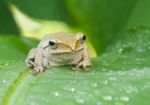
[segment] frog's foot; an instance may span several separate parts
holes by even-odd
[[[25,62],[27,65],[27,66],[31,67],[31,68],[35,66],[34,61],[33,59],[26,59]]]
[[[88,69],[91,65],[91,63],[87,61],[82,61],[74,67],[71,69],[76,70],[78,70],[80,67],[84,69],[84,70],[88,70]]]
[[[38,72],[42,72],[46,69],[41,66],[36,66],[33,68],[33,72],[40,73]]]

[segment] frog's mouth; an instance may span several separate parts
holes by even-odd
[[[64,51],[58,51],[52,52],[52,51],[48,54],[51,54],[55,56],[56,55],[69,55],[77,53],[82,51],[83,49],[82,47],[81,49],[75,50],[70,50],[66,51],[68,50]]]
[[[82,55],[83,51],[84,50],[78,50],[80,51],[75,51],[69,52],[65,53],[67,52],[59,53],[52,53],[49,59],[52,59],[50,60],[61,64],[61,63],[64,64],[62,63],[67,63],[67,64],[72,62],[78,59],[80,59],[83,54]]]

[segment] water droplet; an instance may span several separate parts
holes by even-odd
[[[128,29],[129,32],[136,32],[138,29],[138,27],[134,26],[130,27]]]
[[[6,80],[1,81],[4,83],[6,83]]]
[[[150,31],[149,30],[145,30],[145,34],[148,34]]]
[[[150,46],[148,46],[147,48],[149,51],[150,47]]]
[[[105,72],[109,70],[105,68],[104,68],[100,71]],[[105,66],[107,65],[106,63]]]
[[[137,48],[137,51],[141,53],[141,52],[145,52],[145,49],[143,48]]]
[[[33,84],[37,83],[35,82],[37,81],[32,81]]]
[[[126,90],[127,93],[132,93],[134,91],[132,90]]]
[[[84,99],[80,98],[77,98],[76,101],[77,103],[81,103],[81,104],[85,102]]]
[[[127,73],[124,71],[118,71],[118,74],[121,75],[125,75]]]
[[[97,105],[102,105],[102,103],[101,102],[97,102]]]
[[[108,84],[108,80],[103,80],[102,83],[106,85]]]
[[[116,80],[116,77],[109,77],[109,80],[114,81]]]
[[[127,102],[131,99],[127,96],[121,96],[120,99],[122,101]]]
[[[129,93],[137,92],[138,91],[136,87],[129,86],[127,87],[126,88],[126,92]]]
[[[75,91],[75,88],[70,88],[70,91],[73,92]]]
[[[123,48],[121,48],[118,50],[118,54],[119,52],[121,54],[123,50]]]
[[[132,47],[130,46],[124,46],[124,47],[119,49],[118,52],[118,53],[122,54],[131,52],[132,51]]]
[[[29,85],[32,87],[36,84],[36,81],[34,79]]]
[[[54,92],[53,95],[55,96],[59,96],[60,95],[59,92]]]
[[[31,105],[36,105],[36,103],[34,102],[30,102]]]
[[[104,95],[103,100],[107,101],[111,101],[112,100],[112,96],[105,96]]]
[[[75,92],[76,89],[73,87],[69,87],[71,86],[67,87],[64,87],[65,92],[66,91]]]
[[[141,59],[139,58],[134,59],[137,61],[141,61]]]
[[[3,65],[8,66],[9,63],[8,62]]]
[[[97,87],[99,85],[96,83],[92,83],[91,86],[93,87]]]

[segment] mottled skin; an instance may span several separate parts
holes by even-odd
[[[28,55],[26,60],[26,64],[30,67],[31,67],[37,72],[42,72],[46,69],[51,67],[52,66],[70,65],[73,65],[75,70],[80,67],[82,67],[85,71],[91,64],[87,46],[85,42],[86,38],[82,33],[71,34],[65,33],[54,33],[56,34],[51,34],[44,37],[39,44],[37,48],[35,48],[31,49]]]

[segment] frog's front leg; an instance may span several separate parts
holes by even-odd
[[[82,59],[76,66],[74,70],[75,70],[80,67],[81,67],[85,70],[87,70],[87,68],[91,66],[91,61],[89,55],[88,49],[86,44],[85,43],[82,57]]]
[[[48,59],[47,61],[44,57],[43,51],[44,53],[44,49],[38,48],[33,48],[35,49],[31,49],[29,53],[27,58],[26,63],[29,67],[31,67],[37,72],[43,72],[47,67],[48,69]]]
[[[35,57],[37,50],[37,48],[32,48],[29,52],[25,61],[25,62],[27,65],[28,66],[33,68],[35,65],[34,60],[35,62]]]
[[[42,50],[44,49],[41,49],[37,48],[37,50],[35,54],[34,67],[33,69],[37,72],[43,72],[44,71],[43,62],[43,57]]]
[[[81,62],[83,62],[82,66],[84,70],[85,68],[85,70],[89,67],[91,66],[91,62],[89,54],[89,51],[86,44],[83,51],[83,61]]]

